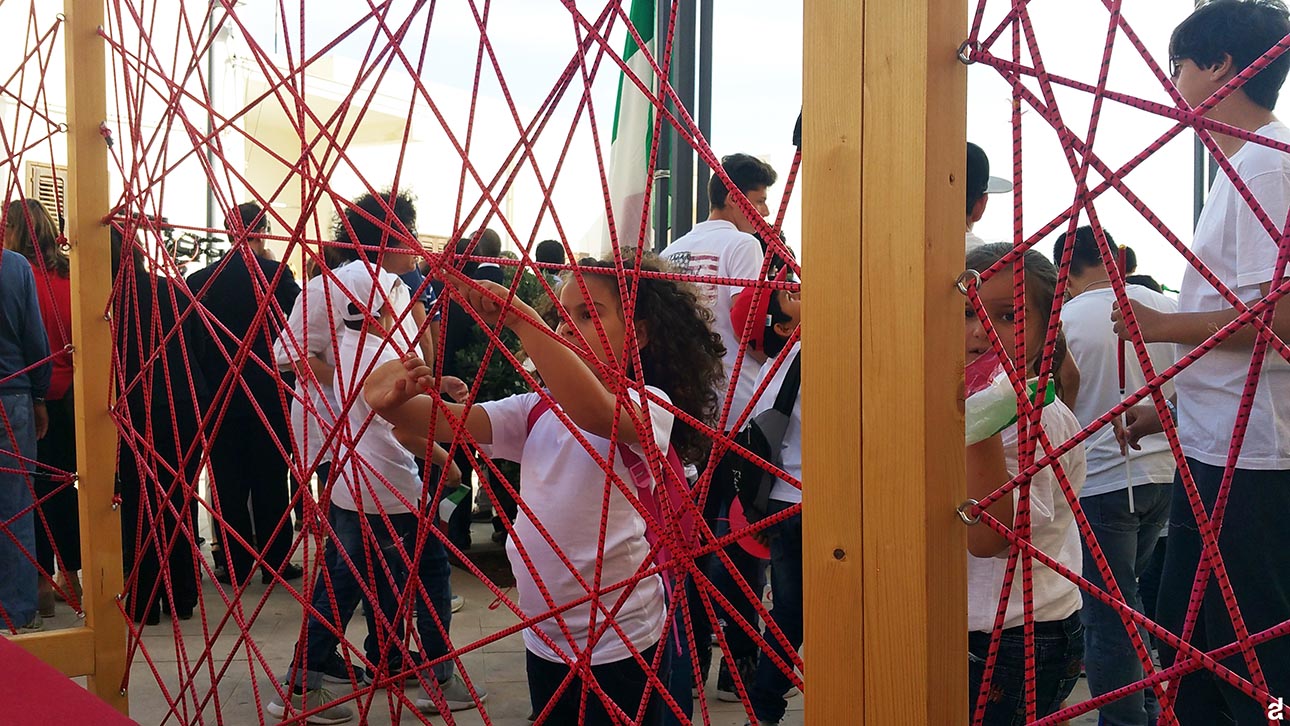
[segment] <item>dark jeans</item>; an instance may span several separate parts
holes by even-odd
[[[288,681],[294,683],[303,670],[307,689],[320,688],[323,666],[341,640],[322,623],[330,623],[343,633],[359,601],[363,600],[368,632],[364,645],[366,659],[376,667],[378,677],[395,674],[404,669],[402,643],[407,610],[397,611],[409,579],[408,563],[417,562],[420,584],[412,592],[415,599],[416,625],[424,657],[430,661],[449,653],[447,637],[451,619],[450,567],[442,544],[432,532],[427,535],[418,563],[415,557],[419,516],[409,513],[389,515],[389,524],[378,514],[364,515],[332,505],[328,515],[336,536],[328,538],[324,555],[327,576],[314,584],[312,604],[318,615],[310,615],[306,625],[304,653],[298,649]],[[443,682],[453,673],[451,660],[435,666],[436,679]],[[374,608],[359,583],[361,579],[370,588],[374,587],[378,605]],[[354,565],[352,570],[337,548],[342,548]],[[384,625],[375,617],[378,607],[382,615]],[[428,514],[419,521],[434,522]],[[420,590],[424,587],[429,603]]]
[[[43,500],[36,518],[36,539],[38,564],[45,575],[52,576],[56,568],[73,573],[81,569],[81,552],[78,493],[74,482],[69,482],[65,475],[76,472],[76,448],[74,406],[70,388],[64,398],[46,401],[49,424],[46,436],[37,442],[37,459],[40,465],[34,478],[36,498]]]
[[[174,423],[166,405],[160,406],[151,419],[137,419],[132,422],[137,431],[147,431],[154,451],[140,451],[137,457],[127,440],[121,443],[118,482],[121,498],[122,542],[131,616],[138,622],[157,610],[160,600],[164,599],[175,609],[192,609],[197,603],[197,578],[194,560],[196,530],[183,527],[192,524],[189,503],[195,496],[201,451],[188,452],[197,436],[198,426],[192,404],[176,401]],[[133,583],[127,578],[137,570]]]
[[[1062,621],[1036,622],[1034,639],[1036,674],[1034,686],[1038,716],[1042,717],[1055,712],[1071,692],[1079,677],[1083,652],[1083,630],[1078,612]],[[983,726],[1021,726],[1026,723],[1025,642],[1023,628],[1019,626],[1003,631],[992,678]],[[984,675],[991,636],[988,632],[974,631],[969,633],[969,714],[973,714]]]
[[[610,716],[601,697],[588,688],[585,697],[585,712],[583,706],[583,678],[574,675],[558,700],[551,708],[544,723],[553,725],[610,726],[625,723],[641,726],[657,726],[662,713],[662,700],[657,693],[657,683],[650,691],[649,703],[641,720],[635,720],[646,691],[649,676],[633,658],[592,666],[590,670],[595,683],[613,703],[628,716],[623,720],[616,720]],[[536,715],[552,700],[571,670],[568,665],[545,660],[527,651],[526,669]],[[646,663],[652,663],[658,644],[641,652]]]
[[[289,516],[288,460],[278,448],[279,442],[289,448],[291,444],[284,425],[280,430],[266,428],[260,420],[226,418],[211,443],[210,457],[214,488],[219,502],[219,513],[226,526],[241,537],[253,550],[246,549],[232,537],[219,536],[224,553],[231,563],[230,573],[238,583],[261,566],[267,572],[280,570],[288,558],[293,532]]]
[[[1290,619],[1290,549],[1286,542],[1286,528],[1290,518],[1290,471],[1235,470],[1218,543],[1220,553],[1245,625],[1252,634]],[[1166,557],[1157,607],[1161,625],[1177,635],[1182,633],[1188,602],[1201,557],[1201,537],[1180,476],[1175,479]],[[1181,679],[1174,709],[1181,726],[1266,725],[1266,707],[1203,669]],[[1234,630],[1217,583],[1211,571],[1190,642],[1201,651],[1214,650],[1235,641]],[[1265,642],[1254,650],[1272,696],[1290,697],[1290,638],[1282,637]],[[1213,511],[1224,469],[1187,459],[1206,512]],[[1249,679],[1243,657],[1238,653],[1221,661],[1222,665]],[[1176,653],[1162,644],[1160,654],[1163,667],[1173,664]]]
[[[764,638],[766,645],[791,669],[803,639],[802,520],[800,512],[767,529],[770,541],[773,608],[770,614],[775,625],[794,648],[793,652],[787,652],[767,625]],[[755,680],[749,696],[754,713],[762,721],[777,722],[783,718],[787,705],[784,695],[792,686],[790,674],[784,671],[763,651],[758,658]],[[769,504],[769,514],[774,515],[796,505],[773,500]]]
[[[1129,512],[1127,491],[1121,490],[1081,498],[1080,503],[1126,604],[1139,612],[1145,611],[1139,592],[1139,578],[1150,562],[1168,515],[1172,484],[1148,484],[1134,487],[1135,511]],[[1085,665],[1091,695],[1099,696],[1143,679],[1142,664],[1134,650],[1122,618],[1114,609],[1084,592],[1081,618],[1084,625]],[[1148,688],[1120,698],[1099,709],[1102,726],[1155,726],[1159,710],[1154,691]],[[1093,586],[1105,590],[1105,585],[1086,542],[1083,542],[1083,574]],[[1149,649],[1151,641],[1145,629],[1139,627],[1139,633]]]
[[[35,617],[37,606],[37,572],[34,560],[36,541],[32,511],[31,459],[35,457],[37,445],[32,399],[29,393],[7,393],[0,393],[0,630],[16,629],[25,625]]]
[[[721,624],[728,648],[726,658],[731,662],[741,659],[755,658],[759,651],[758,644],[739,622],[748,623],[755,633],[761,628],[755,604],[739,587],[736,577],[746,583],[759,602],[766,583],[766,561],[749,554],[735,542],[723,549],[734,568],[733,573],[716,554],[705,555],[698,563],[699,570],[706,573],[712,586],[731,604],[733,612],[728,612],[713,595],[708,594],[717,619]],[[699,661],[705,673],[710,662],[713,627],[698,589],[693,582],[687,582],[687,596],[694,633],[694,641],[699,652]],[[716,537],[725,536],[730,530],[727,519],[729,502],[721,504],[715,522],[709,522]]]

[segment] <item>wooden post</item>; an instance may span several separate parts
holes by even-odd
[[[115,599],[123,591],[123,574],[120,515],[113,503],[117,431],[110,417],[112,336],[106,313],[112,284],[109,230],[101,221],[109,209],[107,147],[99,128],[106,118],[106,80],[105,45],[98,33],[103,21],[103,3],[99,0],[66,2],[66,54],[69,134],[68,237],[71,244],[71,257],[77,453],[86,625],[93,633],[93,670],[88,679],[89,689],[121,712],[128,713],[128,702],[122,686],[125,671],[127,628]]]
[[[805,0],[803,189],[804,317],[804,505],[806,725],[866,726],[967,724],[965,533],[954,512],[964,495],[962,419],[955,402],[962,378],[962,301],[953,284],[963,267],[966,72],[955,56],[966,31],[965,5],[958,1]]]

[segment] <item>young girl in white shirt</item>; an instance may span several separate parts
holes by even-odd
[[[1079,678],[1083,654],[1083,630],[1079,620],[1080,596],[1077,586],[1036,560],[1032,561],[1036,708],[1039,717],[1056,712]],[[1011,548],[1007,539],[982,523],[969,528],[968,596],[969,600],[969,713],[976,712],[992,635]],[[995,666],[988,688],[983,725],[989,726],[1018,724],[1026,721],[1024,599],[1020,559],[1011,589]],[[1081,571],[1082,555],[1073,513],[1051,465],[1034,475],[1030,483],[1029,509],[1032,545],[1078,575]],[[1026,293],[1025,344],[1028,377],[1038,376],[1049,317],[1052,313],[1057,274],[1052,262],[1033,249],[1024,255]],[[998,434],[966,448],[968,496],[981,501],[1018,474],[1018,428],[1015,423]],[[1008,358],[1015,356],[1015,319],[1012,268],[1006,268],[978,286],[977,294]],[[1040,426],[1055,448],[1081,431],[1077,419],[1062,401],[1062,390],[1056,399],[1041,410]],[[967,363],[993,350],[984,326],[969,300],[965,305],[965,342]],[[1082,444],[1057,459],[1076,497],[1084,483],[1086,464]],[[1013,249],[1008,244],[991,244],[973,248],[967,255],[968,270],[985,271]],[[986,509],[988,514],[1012,529],[1021,487]],[[1067,352],[1060,335],[1050,370],[1058,371]],[[1036,444],[1035,462],[1046,455],[1044,446]]]
[[[668,404],[711,426],[717,415],[716,383],[723,377],[723,345],[711,327],[711,316],[689,284],[628,274],[622,284],[636,295],[634,308],[626,310],[612,262],[585,263],[559,288],[559,321],[553,334],[536,311],[514,298],[506,308],[507,289],[489,282],[456,280],[457,297],[494,327],[499,319],[516,333],[554,401],[548,410],[540,393],[523,394],[466,408],[418,393],[433,383],[432,371],[413,356],[377,368],[366,383],[365,396],[373,409],[403,431],[424,432],[433,424],[433,440],[451,441],[454,421],[464,419],[465,428],[490,456],[520,462],[523,503],[507,544],[523,616],[542,618],[524,632],[529,683],[535,709],[551,723],[608,724],[623,722],[653,724],[661,717],[664,677],[650,677],[663,658],[657,653],[667,614],[663,581],[657,575],[619,586],[652,566],[644,519],[633,502],[638,493],[622,451],[649,461],[648,451],[664,457],[672,447],[683,462],[698,462],[704,458],[708,439],[670,411]],[[578,439],[614,465],[610,477]],[[662,271],[662,264],[650,254],[642,261],[643,270]],[[586,688],[592,679],[604,696]],[[576,430],[564,423],[558,413],[566,415]],[[635,388],[644,383],[644,398]]]

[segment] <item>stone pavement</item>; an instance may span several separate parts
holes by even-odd
[[[279,675],[283,674],[300,626],[300,604],[280,586],[274,586],[251,629],[257,652],[251,652],[238,637],[238,629],[231,619],[214,640],[215,665],[197,659],[205,641],[201,616],[177,624],[181,640],[175,638],[175,625],[164,618],[160,625],[147,627],[143,635],[148,657],[137,654],[132,667],[129,691],[132,717],[144,726],[176,723],[152,669],[159,673],[172,701],[179,690],[178,663],[186,659],[196,672],[193,686],[189,686],[178,723],[226,724],[230,726],[277,723],[277,719],[258,708],[273,696],[265,665]],[[461,659],[472,680],[489,691],[484,707],[492,723],[501,726],[528,726],[529,703],[524,668],[525,658],[521,634],[516,633],[464,654]],[[484,585],[465,571],[453,568],[453,589],[466,598],[466,606],[452,617],[452,640],[458,645],[477,642],[518,622],[514,614],[503,608],[489,609],[495,598]],[[473,725],[485,723],[480,712],[468,711],[452,714],[452,718],[419,715],[411,703],[419,694],[415,687],[406,690],[406,701],[380,689],[349,702],[360,715],[352,722],[376,725],[425,723]],[[747,719],[741,705],[721,702],[715,698],[715,663],[706,694],[711,726],[741,726]],[[206,628],[214,634],[225,613],[213,582],[203,582],[203,602],[207,605]],[[268,588],[255,577],[240,601],[248,616]],[[791,698],[784,726],[801,726],[803,696]],[[360,647],[367,630],[362,618],[356,615],[346,633],[350,642]],[[53,627],[75,627],[78,623],[68,607],[60,603],[57,616],[48,623]],[[487,525],[477,525],[474,540],[478,549],[488,550]],[[200,708],[193,698],[206,699],[213,674],[219,680],[218,694]],[[1087,699],[1086,683],[1081,680],[1070,702]],[[1089,715],[1071,722],[1071,726],[1093,726],[1097,717]],[[218,698],[222,720],[217,721],[214,698]],[[334,687],[338,696],[349,692],[349,686]],[[237,656],[225,667],[226,658],[236,648]],[[696,702],[696,723],[701,723]]]

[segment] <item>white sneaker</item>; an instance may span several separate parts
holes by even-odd
[[[319,708],[336,700],[335,696],[325,689],[308,690],[305,694],[291,693],[291,713],[297,714]],[[309,724],[328,725],[349,722],[353,717],[352,710],[338,703],[324,708],[308,716],[303,723]],[[288,709],[281,697],[275,695],[266,706],[266,710],[272,715],[280,719],[286,719]]]
[[[452,595],[450,609],[453,614],[461,610],[464,606],[465,602],[464,597],[457,595]]]
[[[437,686],[446,708],[450,711],[458,711],[476,708],[485,701],[487,694],[479,685],[475,687],[476,697],[472,697],[470,691],[459,674],[454,672],[450,678]],[[428,691],[424,698],[417,698],[415,705],[421,713],[442,713],[438,704]]]

